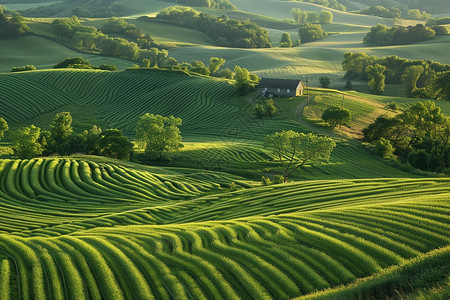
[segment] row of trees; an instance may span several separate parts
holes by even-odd
[[[314,23],[327,24],[332,22],[333,20],[333,15],[330,11],[324,10],[323,9],[320,13],[316,11],[306,11],[302,10],[299,8],[293,8],[291,9],[291,13],[293,16],[294,20],[297,24]]]
[[[408,163],[414,167],[425,171],[440,172],[449,172],[450,162],[449,149],[450,151],[450,118],[444,115],[434,102],[430,101],[420,102],[410,107],[403,112],[393,117],[381,116],[376,119],[374,123],[363,129],[364,139],[366,141],[372,143],[377,154],[386,158],[398,159],[403,163]]]
[[[313,3],[334,9],[342,11],[347,11],[347,7],[342,3],[341,3],[336,0],[294,0],[297,2],[306,2]],[[342,2],[348,2],[345,0],[338,0]]]
[[[25,19],[18,13],[14,11],[6,10],[5,7],[0,5],[0,39],[11,38],[17,38],[24,35],[28,32],[29,28],[25,23]]]
[[[379,5],[374,5],[376,6],[371,6],[360,11],[361,14],[377,16],[387,18],[401,18],[403,17],[408,19],[419,20],[428,20],[432,15],[424,11],[420,11],[419,9],[411,9],[404,13],[397,7],[386,7]]]
[[[258,48],[271,47],[268,31],[250,20],[239,20],[231,19],[224,15],[219,17],[212,17],[204,13],[201,13],[189,7],[176,6],[163,9],[156,17],[156,19],[198,30],[203,32],[216,41],[217,45],[224,46],[246,48]]]
[[[357,79],[369,81],[369,86],[373,93],[379,94],[383,92],[386,83],[395,84],[403,84],[407,97],[432,98],[437,99],[450,100],[450,65],[443,64],[431,61],[403,59],[395,55],[381,58],[374,56],[370,56],[365,53],[356,53],[346,52],[342,63],[343,69],[346,73],[344,77],[347,79]]]
[[[236,8],[237,7],[228,0],[166,0],[164,1],[172,2],[180,4],[182,4],[190,6],[207,7],[211,8],[222,9],[235,10]]]
[[[114,65],[108,65],[102,64],[104,65],[96,66],[92,65],[90,61],[85,59],[81,57],[74,57],[70,58],[67,58],[59,62],[53,67],[54,69],[65,68],[86,69],[95,69],[113,71],[117,71],[117,67]]]
[[[443,35],[447,34],[447,30],[441,26],[437,27],[437,32],[433,29],[420,24],[414,26],[410,26],[406,27],[400,26],[387,27],[386,25],[379,24],[372,27],[369,33],[364,37],[363,41],[365,44],[380,45],[399,45],[410,44],[431,39],[437,34]]]
[[[14,153],[20,158],[27,159],[38,156],[55,154],[64,155],[70,155],[76,153],[82,153],[90,155],[97,155],[111,157],[118,159],[130,159],[134,153],[134,145],[129,140],[119,129],[109,129],[103,130],[95,125],[90,130],[86,130],[79,134],[74,134],[72,126],[72,115],[68,112],[61,112],[55,116],[49,130],[43,130],[33,125],[17,129],[12,135]],[[136,127],[136,140],[144,149],[147,158],[154,160],[168,159],[172,153],[179,151],[183,146],[181,142],[181,135],[179,127],[182,123],[181,118],[159,116],[148,113],[140,117]],[[9,128],[7,122],[0,117],[0,140]]]
[[[64,19],[56,19],[52,22],[52,26],[56,34],[61,38],[69,42],[76,48],[91,51],[98,51],[102,54],[109,56],[120,57],[136,60],[150,59],[153,66],[163,66],[166,58],[168,58],[168,51],[156,48],[153,39],[147,34],[143,34],[134,24],[129,24],[122,19],[116,18],[109,19],[103,26],[104,30],[116,34],[120,34],[129,39],[114,37],[110,37],[92,26],[83,26],[75,15],[70,18]]]

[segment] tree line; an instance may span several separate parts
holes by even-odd
[[[425,101],[411,106],[401,113],[393,117],[383,116],[378,117],[375,121],[363,130],[364,140],[372,144],[376,154],[385,158],[396,159],[403,163],[424,171],[439,172],[450,174],[450,158],[449,154],[450,146],[450,117],[445,116],[433,101]]]
[[[233,4],[228,0],[164,0],[164,1],[177,3],[180,4],[191,6],[206,7],[210,8],[223,9],[233,10],[237,9],[235,5]]]
[[[330,11],[324,10],[323,9],[320,13],[316,11],[308,11],[302,10],[299,8],[293,8],[291,9],[291,13],[293,16],[294,20],[297,24],[314,23],[327,24],[332,22],[333,20],[333,15]]]
[[[429,40],[433,38],[437,35],[446,35],[447,31],[445,27],[441,26],[436,26],[432,28],[419,24],[412,26],[405,27],[403,26],[394,26],[389,28],[385,25],[379,24],[372,27],[369,33],[364,37],[363,41],[365,44],[385,46],[388,45],[402,45],[415,43],[417,42]]]
[[[313,3],[327,7],[338,10],[343,11],[347,11],[347,8],[345,4],[348,1],[346,0],[338,0],[340,1],[334,0],[294,0],[297,2],[306,2]]]
[[[25,18],[21,16],[17,11],[7,10],[5,6],[0,5],[0,39],[13,38],[17,38],[24,35],[29,31],[29,27],[25,23]]]
[[[425,11],[421,11],[418,9],[411,9],[407,11],[402,12],[399,8],[395,7],[385,7],[381,5],[373,5],[364,9],[359,12],[360,14],[371,15],[387,18],[399,18],[397,19],[403,18],[415,20],[422,20],[426,21],[426,20],[430,19],[431,15]]]
[[[28,159],[39,156],[58,155],[71,155],[77,153],[96,155],[129,160],[134,156],[134,144],[118,129],[109,129],[103,130],[95,125],[89,130],[85,130],[79,134],[75,134],[72,127],[73,118],[69,112],[61,112],[55,116],[49,130],[44,130],[34,125],[21,127],[11,134],[13,142],[12,147],[15,155],[22,159]],[[182,120],[173,116],[165,117],[148,113],[141,116],[136,126],[136,142],[144,148],[145,158],[153,160],[170,159],[171,154],[180,150],[183,146],[181,142],[181,133],[178,127],[182,124]],[[7,122],[0,117],[0,140],[9,128]]]
[[[373,93],[379,94],[384,91],[385,83],[394,84],[402,84],[408,97],[427,98],[450,100],[450,65],[442,64],[437,62],[421,60],[414,60],[404,59],[394,55],[380,58],[375,56],[370,56],[365,53],[356,53],[346,52],[342,64],[343,70],[346,71],[344,78],[349,79],[358,79],[368,81],[369,87]]]
[[[177,6],[165,8],[157,14],[156,19],[162,21],[198,30],[205,33],[214,40],[216,44],[220,46],[244,48],[263,48],[272,46],[267,30],[254,23],[249,20],[239,20],[231,19],[224,15],[217,17],[212,17],[207,14],[199,12],[189,7]]]

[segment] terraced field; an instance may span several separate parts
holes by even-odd
[[[0,167],[0,222],[0,294],[3,299],[29,298],[156,299],[181,298],[204,299],[237,299],[288,298],[311,294],[315,291],[353,282],[358,278],[385,272],[386,268],[407,264],[410,260],[449,244],[449,179],[401,179],[308,181],[279,186],[257,187],[248,184],[241,178],[220,173],[189,170],[126,166],[106,160],[95,162],[83,159],[3,160]],[[247,187],[233,193],[224,187],[233,180]],[[449,247],[438,250],[438,255],[448,255]]]

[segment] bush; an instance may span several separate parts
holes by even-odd
[[[334,107],[330,107],[323,112],[322,117],[323,120],[328,123],[331,128],[335,128],[337,125],[341,125],[345,124],[351,120],[351,114],[349,110],[344,108]]]
[[[107,65],[103,64],[98,67],[101,70],[113,71],[117,71],[117,67],[114,65]]]
[[[329,77],[325,76],[321,77],[320,76],[319,81],[320,83],[322,88],[328,88],[330,85],[331,81]]]
[[[25,65],[27,66],[17,67],[13,67],[11,70],[11,72],[16,72],[29,71],[36,70],[36,67],[33,65]]]
[[[388,102],[385,106],[386,109],[395,110],[393,111],[398,110],[398,105],[394,102]]]

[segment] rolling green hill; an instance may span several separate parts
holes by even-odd
[[[447,179],[407,179],[308,181],[273,187],[250,188],[231,193],[219,186],[238,179],[224,174],[199,172],[192,170],[161,169],[126,166],[105,160],[95,163],[90,160],[54,159],[2,160],[0,170],[1,191],[0,196],[2,231],[0,235],[0,293],[3,298],[99,298],[130,299],[177,298],[252,299],[298,297],[322,289],[352,282],[359,278],[385,272],[386,267],[407,264],[409,260],[448,244],[449,183]],[[429,288],[438,284],[446,277],[442,272],[427,283]],[[448,255],[448,248],[443,248],[438,255]],[[392,293],[386,286],[381,292]]]

